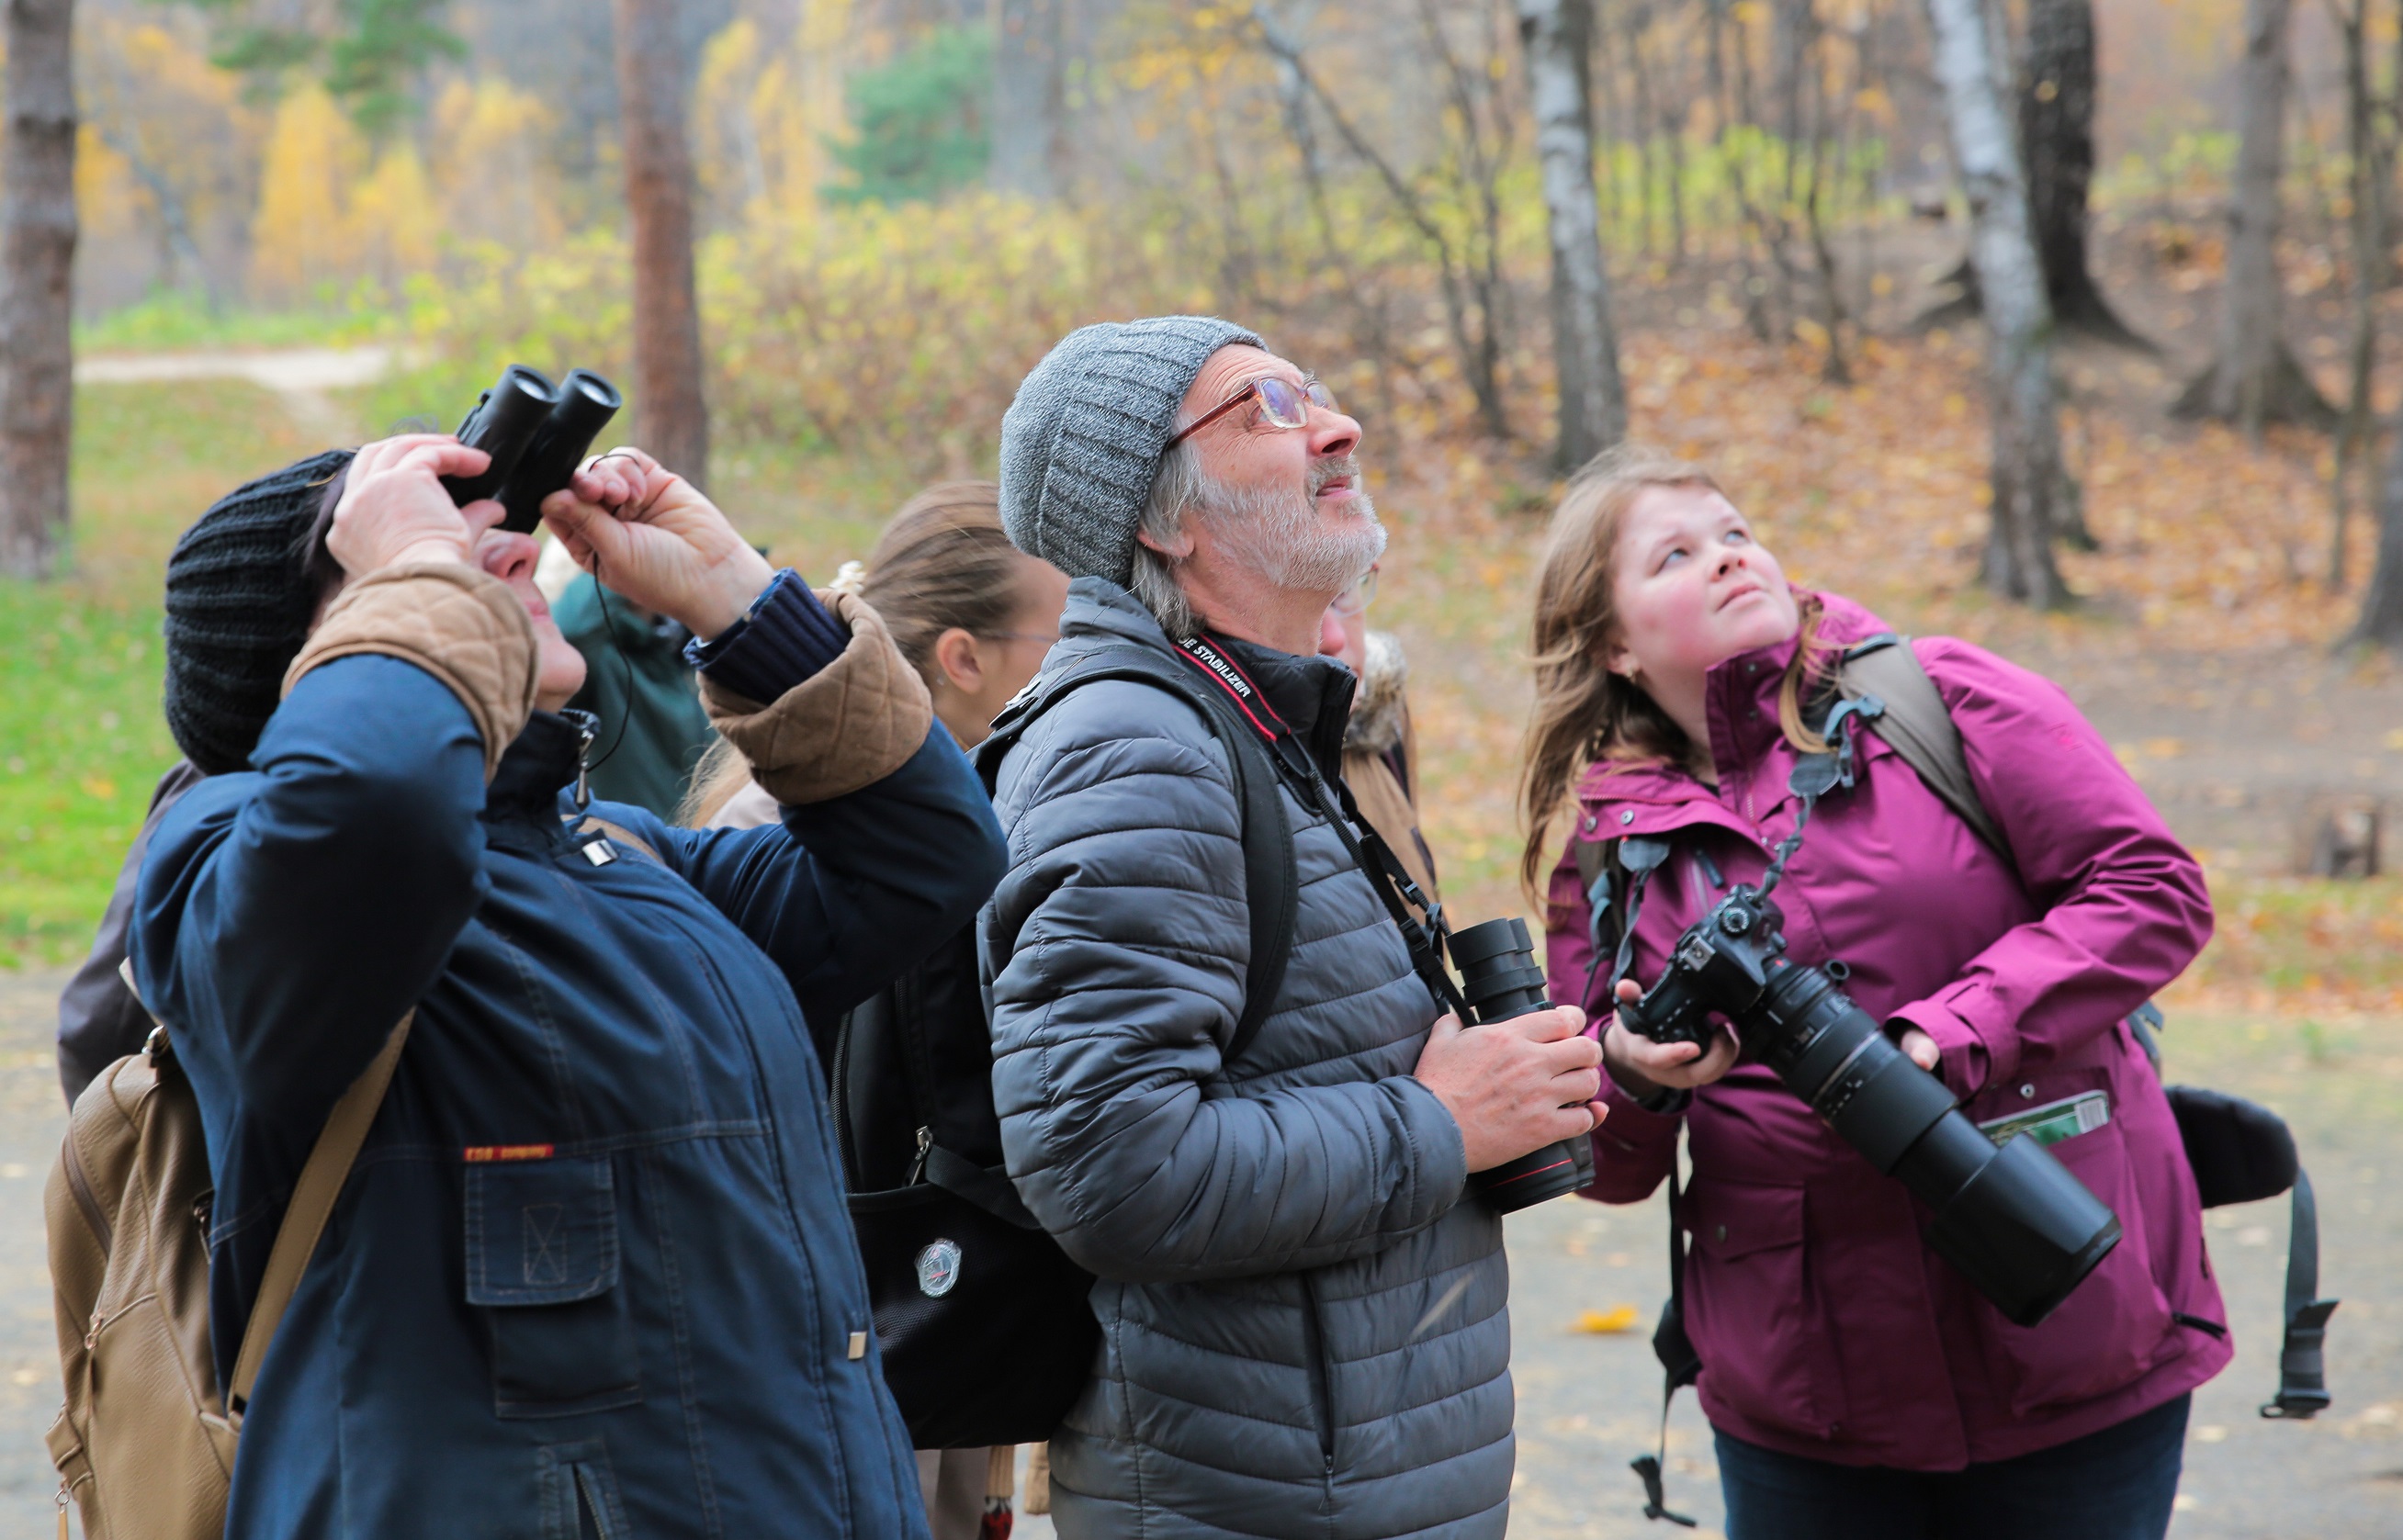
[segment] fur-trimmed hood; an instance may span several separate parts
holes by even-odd
[[[1390,632],[1371,631],[1367,634],[1364,665],[1344,739],[1345,752],[1386,753],[1401,746],[1407,724],[1407,659],[1397,639]]]

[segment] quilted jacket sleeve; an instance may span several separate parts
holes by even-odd
[[[1221,747],[1188,707],[1140,684],[1109,681],[1079,690],[1034,727],[1002,767],[996,802],[1010,840],[1010,869],[979,923],[983,965],[991,983],[995,1094],[1007,1168],[1027,1205],[1078,1263],[1102,1276],[1131,1282],[1183,1281],[1284,1272],[1373,1254],[1428,1226],[1459,1200],[1466,1173],[1458,1129],[1434,1094],[1407,1075],[1341,1083],[1235,1088],[1221,1076],[1221,1046],[1241,1011],[1249,945],[1238,803]],[[1287,970],[1286,993],[1317,961],[1299,948]]]

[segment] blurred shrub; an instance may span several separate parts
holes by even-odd
[[[1104,245],[1087,219],[1067,209],[974,192],[936,204],[869,202],[785,217],[761,210],[739,228],[706,240],[699,261],[714,422],[723,443],[868,452],[923,473],[957,473],[988,460],[1017,382],[1050,345],[1077,324],[1184,306],[1165,270],[1140,244]],[[530,258],[490,246],[462,280],[424,275],[410,282],[410,329],[433,350],[434,368],[465,386],[516,359],[548,369],[575,364],[628,374],[627,253],[619,236],[595,233]]]

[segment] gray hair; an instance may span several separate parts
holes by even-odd
[[[1160,460],[1138,525],[1140,533],[1163,545],[1174,545],[1181,538],[1187,515],[1201,506],[1208,493],[1209,480],[1188,441],[1168,451]],[[1172,641],[1183,641],[1200,634],[1201,624],[1176,576],[1177,562],[1139,540],[1133,545],[1129,590],[1148,609]]]

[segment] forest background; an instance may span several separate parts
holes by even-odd
[[[777,560],[827,576],[927,479],[992,473],[1000,416],[1027,368],[1076,324],[1174,309],[1234,315],[1327,380],[1365,424],[1368,479],[1394,535],[1374,612],[1410,652],[1426,823],[1455,917],[1520,913],[1516,798],[1531,575],[1582,420],[1710,463],[1799,580],[1854,594],[1903,631],[1966,635],[2061,681],[2205,861],[2219,919],[2212,947],[2166,997],[2179,1073],[2265,1099],[2295,1119],[2320,1178],[2345,1349],[2338,1412],[2305,1430],[2251,1421],[2270,1372],[2278,1214],[2214,1211],[2246,1353],[2195,1431],[2182,1535],[2393,1534],[2403,1422],[2403,1334],[2386,1322],[2403,1237],[2380,1174],[2403,1150],[2403,894],[2389,812],[2403,802],[2403,680],[2371,575],[2403,546],[2398,156],[2399,0],[2007,0],[1997,64],[2058,323],[2040,326],[2059,463],[2040,548],[2061,586],[1994,581],[1995,492],[2018,466],[1996,442],[1989,320],[1965,261],[1976,229],[1930,30],[1937,0],[80,0],[73,13],[74,425],[68,512],[42,580],[0,576],[0,1066],[20,1142],[0,1180],[35,1178],[56,1098],[40,1044],[60,968],[80,955],[173,744],[160,718],[160,573],[176,533],[237,482],[326,445],[455,423],[505,363],[594,368],[637,389],[622,425],[672,421],[688,468]],[[1658,1217],[1553,1204],[1513,1248],[1542,1352],[1521,1355],[1526,1533],[1596,1534],[1588,1471],[1614,1483],[1658,1411],[1615,1341],[1562,1336],[1578,1305],[1655,1293]],[[674,412],[640,392],[641,275],[617,30],[631,13],[658,23],[689,173],[699,395]],[[1563,118],[1541,108],[1544,61],[1581,76],[1598,268],[1566,327],[1554,301]],[[0,1427],[48,1417],[48,1298],[30,1222],[0,1228],[0,1288],[21,1288],[26,1344],[1,1343]],[[1672,1472],[1709,1509],[1691,1419],[1672,1432]],[[2249,327],[2271,372],[2226,392],[2231,336]],[[1605,1378],[1628,1391],[1616,1411],[1580,1400]]]
[[[1075,324],[1162,309],[1236,314],[1327,378],[1365,420],[1380,500],[1396,532],[1378,617],[1412,645],[1433,836],[1464,915],[1511,910],[1527,578],[1560,480],[1544,201],[1519,16],[1487,1],[1231,7],[1191,0],[1006,0],[999,26],[981,0],[700,0],[670,7],[686,86],[712,489],[757,538],[815,574],[862,552],[888,510],[928,478],[991,473],[999,416],[1027,366]],[[2073,605],[2032,614],[1978,581],[1989,511],[1982,324],[1961,292],[1967,235],[1922,9],[1903,0],[1603,0],[1586,42],[1600,229],[1631,430],[1713,463],[1801,578],[1855,592],[1904,627],[1979,636],[2082,687],[2194,718],[2104,722],[2212,866],[2222,935],[2188,988],[2342,1014],[2403,1006],[2395,886],[2296,876],[2297,825],[2327,796],[2396,789],[2403,733],[2343,693],[2391,679],[2384,652],[2327,653],[2350,630],[2376,532],[2364,517],[2331,544],[2327,420],[2250,433],[2170,416],[2180,383],[2211,358],[2226,268],[2245,16],[2240,0],[2097,0],[2089,264],[2111,326],[2065,326],[2058,361],[2064,453],[2094,549],[2060,548]],[[504,361],[627,375],[635,314],[610,7],[600,0],[86,1],[76,9],[78,411],[70,544],[60,581],[0,586],[0,957],[54,964],[80,948],[171,744],[158,718],[158,574],[173,534],[233,481],[320,443],[454,421]],[[2339,402],[2367,288],[2371,332],[2396,301],[2387,243],[2354,284],[2361,171],[2390,177],[2396,13],[2279,6],[2288,55],[2275,275],[2288,348]],[[371,383],[278,391],[235,379],[106,384],[113,354],[271,353],[299,346],[382,349],[395,363]],[[2350,153],[2347,19],[2361,29],[2371,152]],[[2058,88],[2027,77],[2030,34],[2063,0],[2012,8],[2023,112]],[[2322,698],[2336,725],[2286,719]]]

